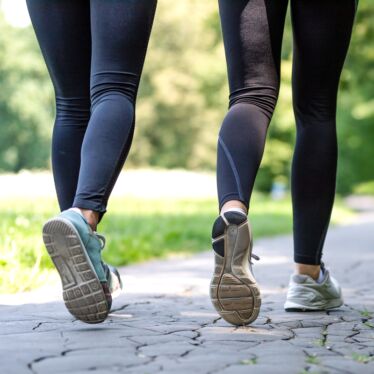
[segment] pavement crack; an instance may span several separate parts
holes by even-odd
[[[202,344],[203,343],[197,340],[201,337],[201,331],[200,333],[199,329],[195,329],[197,330],[191,330],[197,335],[191,338],[192,342],[193,341],[192,345],[198,346]]]
[[[211,322],[209,322],[201,324],[199,328],[189,330],[196,334],[197,335],[191,338],[191,340],[195,343],[190,343],[193,345],[197,346],[202,344],[204,342],[197,340],[201,337],[201,333],[200,330],[210,325],[213,325],[217,323],[222,317],[217,317]]]
[[[40,327],[43,323],[44,322],[39,322],[39,323],[31,329],[34,331]]]
[[[205,373],[207,374],[214,374],[222,371],[230,367],[233,364],[229,363],[231,364],[227,364],[218,369],[212,370]]]
[[[259,342],[251,342],[251,346],[250,347],[251,349],[267,342],[263,342],[257,341]],[[248,348],[249,347],[246,347],[242,348],[238,348],[239,353],[240,352],[244,351],[247,352]],[[254,354],[252,353],[251,353],[252,355]]]
[[[295,339],[296,335],[296,333],[292,330],[294,329],[289,328],[285,329],[291,333],[291,336],[287,337],[282,337],[281,340],[284,341],[288,341],[294,339]]]
[[[181,354],[180,353],[180,358],[187,356],[189,353],[193,351],[193,349],[189,349],[191,350],[187,350]]]
[[[58,357],[58,355],[49,355],[45,356],[42,356],[35,359],[28,363],[27,366],[30,371],[35,374],[37,374],[37,372],[33,367],[35,364],[47,359]]]
[[[70,339],[69,338],[64,336],[64,331],[60,331],[59,333],[60,337],[63,341],[63,347],[65,348],[68,343]]]
[[[344,374],[356,374],[356,373],[346,370],[339,368],[339,373]],[[336,367],[331,365],[325,365],[323,366],[334,371],[336,371]]]
[[[222,319],[222,317],[217,317],[217,318],[213,320],[212,324],[216,324],[218,321]]]
[[[147,355],[141,352],[141,348],[146,347],[151,345],[153,344],[141,343],[140,343],[131,338],[127,337],[127,340],[134,343],[136,345],[135,348],[135,354],[138,358],[142,358],[146,360],[144,362],[126,365],[124,366],[126,369],[144,366],[144,365],[148,365],[149,363],[153,362],[157,359],[157,355]]]
[[[113,309],[109,312],[112,314],[112,313],[121,311],[127,308],[130,304],[126,304],[118,308]]]
[[[322,330],[321,333],[321,346],[325,347],[327,348],[329,347],[326,347],[326,343],[328,335],[328,326],[330,325],[325,325]]]
[[[359,330],[357,331],[358,330],[353,330],[351,334],[345,337],[344,340],[345,342],[350,343],[348,340],[351,339],[355,342],[358,343],[360,342],[353,338],[361,333],[360,332]]]

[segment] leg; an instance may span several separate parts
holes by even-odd
[[[80,165],[80,158],[81,146],[89,118],[90,112],[89,82],[91,51],[90,18],[89,1],[61,0],[46,1],[42,0],[28,0],[27,4],[34,28],[54,86],[56,98],[56,118],[53,132],[52,145],[52,165],[55,183],[60,209],[65,210],[72,206],[76,190]]]
[[[220,12],[228,69],[230,88],[230,109],[224,121],[219,135],[218,146],[217,177],[219,199],[221,214],[214,223],[212,234],[212,242],[215,253],[215,267],[210,288],[211,300],[218,313],[228,322],[237,325],[249,324],[257,318],[261,303],[260,292],[248,261],[256,255],[252,255],[252,240],[250,227],[246,215],[254,182],[263,152],[267,129],[276,103],[279,87],[280,53],[284,22],[287,5],[287,0],[276,1],[270,0],[219,0]]]
[[[280,54],[284,23],[288,0],[275,1],[267,0],[238,0],[234,2],[229,0],[220,0],[219,5],[226,55],[230,88],[230,109],[221,127],[218,144],[217,173],[217,180],[220,209],[225,205],[235,205],[234,200],[239,207],[248,207],[256,175],[262,158],[267,130],[277,99],[279,87],[280,63]]]
[[[292,193],[294,217],[294,261],[300,265],[298,270],[315,278],[318,276],[324,242],[334,201],[337,160],[336,117],[336,102],[339,79],[349,44],[355,12],[355,0],[292,0],[292,15],[294,39],[293,98],[297,129],[297,137],[292,169]]]
[[[57,113],[53,137],[52,157],[54,175],[60,206],[63,211],[60,215],[46,222],[43,228],[43,239],[47,250],[61,278],[64,302],[71,314],[85,322],[96,323],[105,320],[111,306],[111,296],[116,284],[121,284],[119,275],[111,272],[108,266],[101,261],[101,250],[105,241],[93,232],[81,215],[69,210],[72,205],[76,190],[80,165],[80,157],[82,142],[89,118],[90,108],[89,92],[91,56],[90,1],[60,0],[28,0],[28,5],[34,27],[52,79],[56,93]]]
[[[134,129],[134,107],[139,82],[152,25],[156,4],[156,0],[139,1],[135,0],[114,0],[110,1],[91,0],[92,63],[91,72],[91,97],[92,105],[91,116],[82,146],[81,163],[77,190],[73,205],[81,209],[91,210],[97,212],[102,216],[106,210],[108,198],[126,158],[130,147]]]
[[[352,0],[292,0],[292,17],[294,37],[293,99],[297,130],[297,138],[292,170],[292,194],[294,217],[294,259],[296,263],[296,274],[292,275],[284,307],[286,311],[308,311],[324,310],[340,307],[343,303],[340,286],[324,267],[321,261],[322,250],[329,222],[334,199],[337,159],[336,118],[336,103],[338,86],[340,75],[349,44],[355,11],[356,2]]]

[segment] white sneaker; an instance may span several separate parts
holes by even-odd
[[[341,289],[338,283],[334,278],[330,276],[329,271],[322,266],[321,266],[324,276],[322,282],[318,283],[308,275],[294,274],[291,277],[286,301],[284,307],[286,311],[316,311],[337,308],[343,305],[343,301]]]

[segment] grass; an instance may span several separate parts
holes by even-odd
[[[113,198],[108,208],[109,213],[100,226],[100,232],[107,236],[107,246],[103,254],[105,260],[115,265],[123,265],[155,258],[162,258],[172,255],[185,255],[209,249],[211,225],[217,214],[216,202],[212,200],[145,200],[125,198]],[[33,289],[48,282],[56,282],[57,276],[44,248],[41,236],[41,227],[46,220],[59,211],[55,200],[38,198],[33,200],[19,199],[0,199],[0,210],[2,214],[0,225],[0,279],[0,293],[11,293]],[[250,215],[255,239],[265,236],[270,236],[292,232],[292,213],[289,199],[274,201],[262,194],[255,194]],[[333,217],[333,222],[337,223],[351,214],[338,200]]]
[[[250,359],[245,359],[241,361],[240,360],[240,364],[245,365],[256,365],[257,363],[257,358],[252,358]]]
[[[374,329],[374,324],[368,321],[366,321],[362,323],[364,324],[364,325],[372,329]]]
[[[367,181],[369,182],[365,182],[358,185],[354,188],[354,192],[355,194],[364,195],[374,195],[374,181]]]
[[[306,359],[306,363],[314,365],[319,365],[320,363],[320,362],[319,358],[315,355],[308,355]]]
[[[325,340],[321,338],[317,339],[316,338],[313,342],[314,345],[320,347],[326,346],[325,345]]]
[[[361,309],[360,313],[362,317],[365,317],[369,319],[373,318],[372,312],[366,309],[362,310]]]
[[[361,363],[366,364],[372,361],[373,361],[374,357],[364,354],[360,354],[356,352],[353,352],[351,356],[352,359],[357,362]]]

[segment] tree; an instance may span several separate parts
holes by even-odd
[[[17,171],[28,168],[46,168],[48,164],[49,142],[51,132],[53,112],[52,92],[48,76],[32,33],[30,29],[16,29],[11,27],[5,22],[0,13],[0,133],[0,170],[7,171]]]
[[[228,106],[228,92],[225,60],[216,0],[203,1],[199,0],[180,1],[164,0],[159,4],[139,92],[137,111],[137,122],[134,141],[127,166],[182,167],[192,169],[214,169],[216,160],[216,144],[218,131]],[[13,29],[0,18],[0,170],[18,171],[23,168],[47,168],[49,163],[49,147],[54,111],[52,87],[31,27],[24,29]],[[350,50],[341,79],[338,110],[338,133],[340,142],[338,180],[338,192],[350,193],[356,184],[374,179],[372,160],[374,156],[374,119],[373,82],[374,70],[373,24],[374,0],[360,2]],[[274,180],[288,181],[295,137],[295,127],[292,109],[291,88],[292,40],[290,23],[288,17],[283,44],[282,57],[282,78],[280,96],[270,128],[262,165],[256,184],[258,189],[269,190]]]

